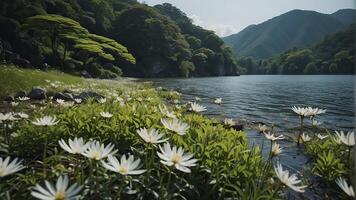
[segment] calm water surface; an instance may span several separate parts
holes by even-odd
[[[235,77],[190,78],[190,79],[175,78],[159,79],[150,79],[155,85],[177,90],[183,93],[183,98],[187,100],[193,100],[196,96],[202,98],[201,104],[208,108],[207,114],[212,115],[220,115],[220,107],[212,103],[214,98],[219,97],[223,97],[224,111],[226,117],[269,123],[274,123],[277,127],[284,128],[289,128],[298,125],[298,119],[294,113],[290,110],[291,106],[316,106],[320,108],[327,109],[327,113],[320,116],[319,121],[323,122],[323,127],[334,129],[350,129],[354,127],[354,109],[355,111],[354,96],[355,76],[349,75],[246,75],[245,76]]]
[[[323,122],[322,127],[335,130],[348,130],[353,129],[355,122],[355,97],[354,99],[355,76],[349,75],[244,75],[246,76],[234,77],[192,78],[188,79],[179,78],[149,79],[154,85],[179,91],[183,94],[183,99],[193,101],[195,97],[199,97],[203,100],[199,103],[207,107],[208,111],[205,114],[212,116],[218,116],[222,113],[219,106],[214,104],[213,101],[217,96],[223,98],[223,109],[225,117],[237,119],[244,119],[250,121],[257,121],[275,125],[280,131],[288,131],[289,128],[297,127],[299,124],[299,119],[296,114],[291,111],[291,106],[312,106],[327,109],[327,113],[319,116],[318,121]],[[309,166],[309,159],[304,153],[303,149],[298,147],[293,143],[289,141],[282,141],[280,143],[284,150],[281,156],[281,161],[284,166],[294,171],[300,171]],[[255,130],[246,130],[250,146],[263,145],[265,148],[264,155],[269,151],[269,142],[260,134]],[[306,191],[307,199],[320,199],[315,191]],[[297,194],[290,192],[288,199],[300,199]]]

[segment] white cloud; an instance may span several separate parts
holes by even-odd
[[[224,24],[209,24],[205,22],[198,16],[194,14],[190,15],[187,16],[191,19],[192,19],[193,24],[200,26],[206,29],[214,31],[215,33],[221,37],[227,36],[238,32],[237,28],[232,25]]]

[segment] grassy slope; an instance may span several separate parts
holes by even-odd
[[[65,86],[79,86],[83,88],[88,88],[92,89],[114,87],[125,87],[129,82],[127,78],[122,78],[114,80],[92,79],[86,79],[79,77],[71,75],[58,71],[53,70],[49,71],[44,71],[29,69],[18,68],[13,66],[4,65],[0,65],[0,96],[12,95],[21,90],[29,91],[33,87],[38,86],[46,88],[52,90],[57,90],[70,89]],[[58,87],[54,88],[50,83],[62,83],[64,84],[58,84]],[[97,84],[96,88],[92,88],[88,83],[95,83]]]
[[[40,86],[44,87],[50,84],[45,81],[48,80],[52,82],[57,81],[64,82],[68,84],[81,84],[85,81],[81,78],[70,75],[57,71],[50,71],[46,72],[37,70],[29,69],[21,69],[11,66],[0,65],[0,95],[6,95],[14,93],[20,90],[24,90],[28,91],[35,86]]]

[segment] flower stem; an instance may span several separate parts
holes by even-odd
[[[303,130],[303,126],[304,116],[300,116],[300,129],[298,137],[297,145],[299,146],[300,144],[301,137]]]
[[[171,171],[169,168],[168,173],[168,177],[166,189],[167,194],[170,194],[168,193],[171,179]]]
[[[44,147],[42,162],[43,162],[43,174],[44,178],[46,178],[47,172],[46,159],[47,155],[47,151],[48,141],[47,136],[45,136]]]

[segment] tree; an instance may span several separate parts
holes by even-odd
[[[91,34],[76,21],[57,15],[40,15],[28,18],[22,26],[22,29],[28,31],[34,31],[34,34],[40,34],[45,42],[46,38],[50,38],[53,57],[56,59],[60,59],[59,53],[59,47],[63,48],[63,54],[60,58],[62,67],[67,55],[68,50],[77,51],[73,53],[81,56],[84,65],[95,61],[99,58],[108,61],[123,60],[133,64],[135,63],[135,58],[128,52],[127,48],[113,40],[99,35]]]
[[[316,64],[313,62],[309,63],[308,63],[303,72],[306,74],[314,74],[318,72],[318,70]]]
[[[204,40],[204,43],[206,47],[212,50],[217,51],[221,51],[221,46],[224,44],[221,38],[220,39],[217,35],[213,34],[209,34],[209,36],[208,34]]]
[[[21,28],[26,31],[33,31],[41,36],[50,38],[51,44],[52,54],[55,60],[59,58],[58,51],[58,47],[63,40],[60,39],[65,39],[64,37],[75,35],[76,36],[85,35],[89,33],[85,28],[81,27],[79,23],[71,19],[57,15],[37,15],[32,17],[27,18]]]
[[[188,61],[182,61],[179,67],[181,74],[182,75],[185,77],[189,77],[190,73],[190,72],[195,70],[195,67],[193,63]]]
[[[338,65],[335,63],[331,63],[333,64],[330,64],[329,68],[329,72],[332,73],[336,73],[338,70]]]
[[[193,50],[197,49],[201,47],[201,40],[193,36],[189,35],[185,35],[185,39],[186,39],[190,46],[190,48],[194,49]]]
[[[137,67],[135,68],[124,69],[125,72],[131,75],[139,75],[143,72],[147,74],[159,74],[162,76],[174,74],[178,74],[181,62],[191,60],[191,50],[189,49],[189,45],[180,31],[179,27],[170,19],[159,14],[154,9],[141,5],[139,6],[134,6],[124,11],[118,16],[116,21],[114,24],[115,39],[121,41],[132,51],[136,58],[138,63]]]

